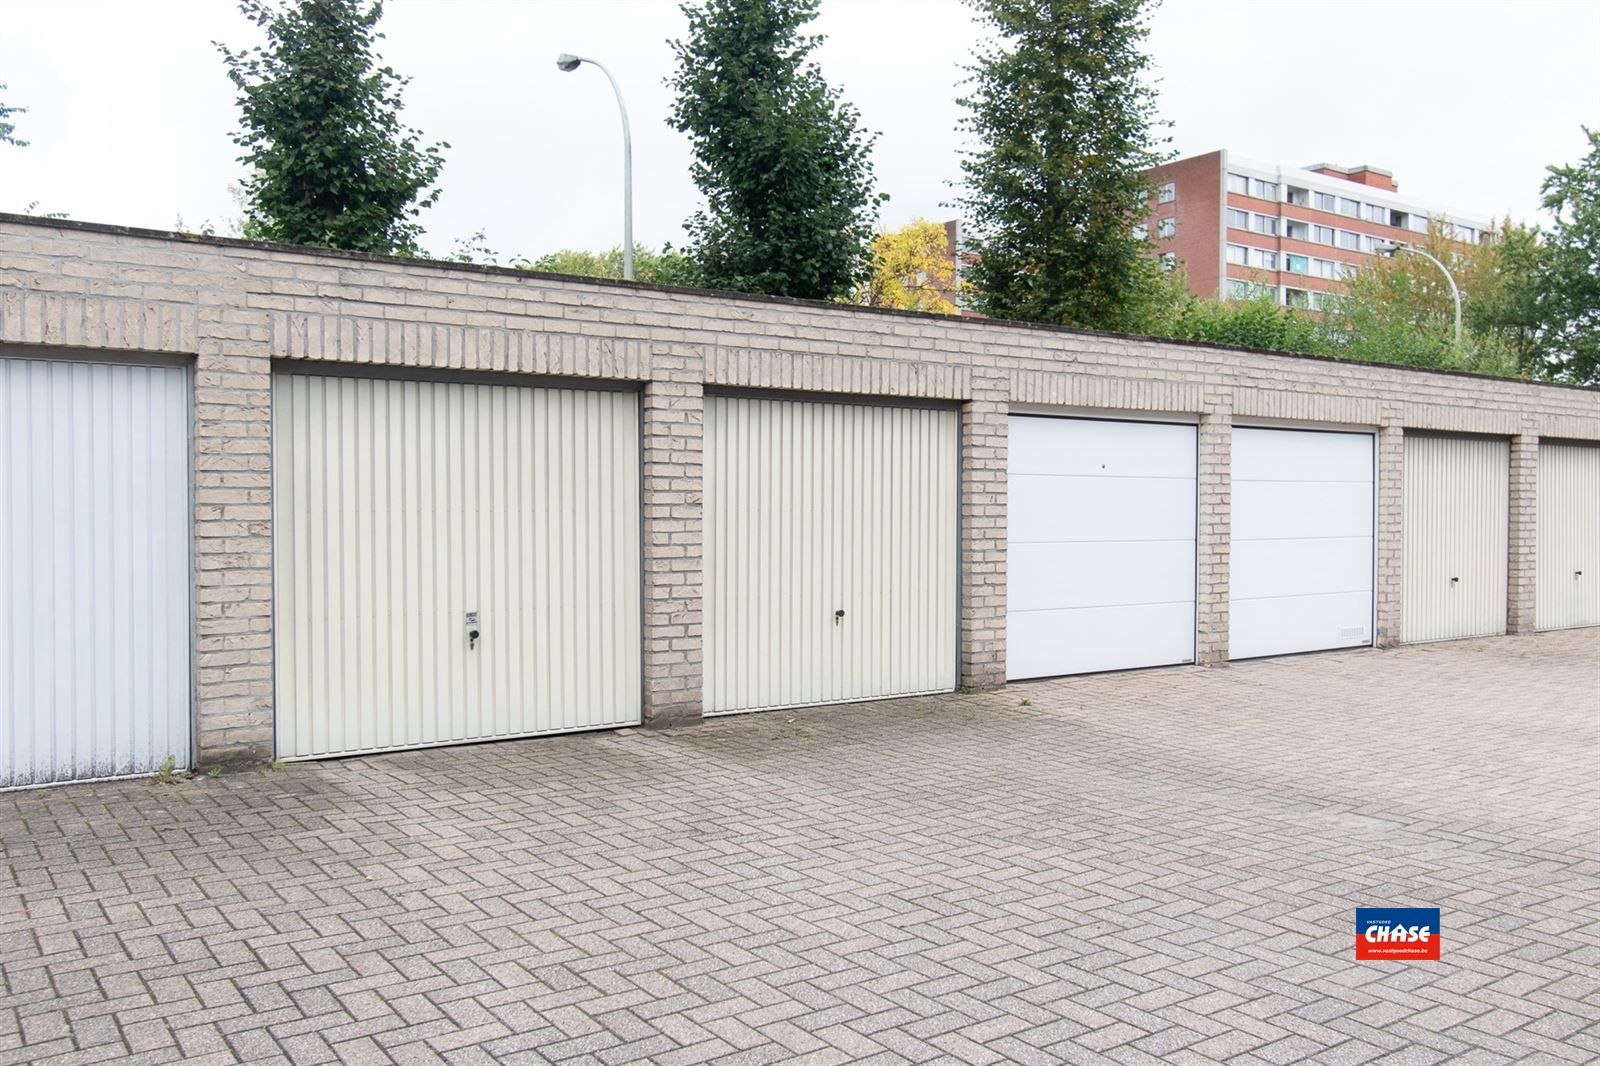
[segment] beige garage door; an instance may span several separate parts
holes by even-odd
[[[705,440],[705,711],[712,714],[950,690],[956,685],[957,417],[955,410],[733,397],[707,397]]]
[[[1600,625],[1600,446],[1551,442],[1540,446],[1537,499],[1537,557],[1536,626],[1542,629]]]
[[[1506,632],[1509,530],[1509,440],[1439,436],[1406,433],[1404,451],[1402,641],[1415,642],[1500,634]]]
[[[282,374],[274,381],[274,475],[277,751],[282,758],[327,756],[637,723],[641,704],[639,448],[637,397],[631,393]]]

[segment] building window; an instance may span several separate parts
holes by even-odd
[[[1164,204],[1174,202],[1176,198],[1176,187],[1175,182],[1168,182],[1161,184],[1158,188],[1158,203]]]
[[[1133,226],[1131,232],[1132,236],[1135,240],[1142,241],[1148,239],[1148,225],[1141,223]]]
[[[1164,218],[1158,221],[1157,233],[1158,237],[1164,239],[1174,237],[1176,230],[1176,222],[1175,218]]]
[[[1252,179],[1252,195],[1257,198],[1277,201],[1279,196],[1279,186],[1273,182],[1269,182],[1259,179]]]
[[[1332,293],[1317,291],[1311,291],[1309,295],[1309,305],[1311,309],[1320,311],[1331,309],[1336,298]]]
[[[1413,213],[1410,217],[1410,228],[1413,232],[1425,234],[1429,231],[1429,219],[1427,215],[1419,213]]]
[[[1340,230],[1338,233],[1338,246],[1346,249],[1359,251],[1362,245],[1361,234],[1350,231]]]
[[[1360,249],[1363,253],[1370,254],[1375,254],[1375,238],[1367,234],[1360,234]]]
[[[1309,273],[1310,265],[1309,257],[1295,254],[1285,254],[1285,270],[1290,273],[1305,274]]]
[[[1336,242],[1336,231],[1333,227],[1314,225],[1311,228],[1311,240],[1316,243],[1333,246]]]
[[[1276,252],[1255,248],[1249,248],[1249,266],[1258,269],[1276,271],[1278,257]]]
[[[1471,244],[1477,243],[1478,232],[1472,227],[1457,225],[1455,228],[1455,233],[1456,239],[1464,243]]]
[[[1310,228],[1308,223],[1298,220],[1284,219],[1284,234],[1286,238],[1296,240],[1304,241],[1309,239]]]
[[[1318,210],[1329,212],[1337,212],[1337,198],[1332,194],[1320,192],[1316,192],[1313,197],[1314,201],[1314,207]]]
[[[1374,204],[1365,204],[1365,216],[1368,221],[1387,225],[1389,218],[1389,210],[1385,206]]]
[[[1279,220],[1275,217],[1257,214],[1252,214],[1250,228],[1254,232],[1269,235],[1277,235]]]
[[[1403,229],[1411,229],[1410,216],[1405,212],[1395,210],[1390,212],[1388,224],[1393,227]]]
[[[1339,278],[1339,264],[1333,261],[1314,257],[1311,261],[1311,273],[1315,276],[1331,280]]]
[[[1248,261],[1248,249],[1244,246],[1233,244],[1226,245],[1226,262],[1238,265],[1246,265]]]
[[[1244,175],[1229,172],[1226,177],[1226,187],[1228,192],[1248,195],[1249,189],[1249,179]]]
[[[1291,186],[1286,188],[1285,201],[1293,206],[1310,207],[1310,193],[1307,189]]]
[[[1270,287],[1246,280],[1240,279],[1227,279],[1227,295],[1229,299],[1246,300],[1254,299],[1266,292],[1272,291]]]
[[[1177,257],[1173,252],[1162,253],[1159,257],[1159,263],[1162,270],[1169,272],[1177,268]]]
[[[1226,212],[1227,227],[1242,229],[1249,229],[1249,213],[1238,209],[1228,208]]]
[[[1310,295],[1307,290],[1295,289],[1284,289],[1284,305],[1291,308],[1310,308]]]
[[[1359,201],[1341,197],[1338,202],[1339,206],[1339,213],[1350,217],[1359,218],[1361,214],[1361,205]]]

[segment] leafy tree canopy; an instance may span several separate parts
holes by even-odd
[[[1420,256],[1398,251],[1392,258],[1376,258],[1349,277],[1346,292],[1336,300],[1324,324],[1338,354],[1347,358],[1514,376],[1527,370],[1534,341],[1529,309],[1538,250],[1537,234],[1509,223],[1486,235],[1482,243],[1470,245],[1456,241],[1448,228],[1436,221],[1418,245],[1448,267],[1462,294],[1464,329],[1459,349],[1454,340],[1454,303],[1449,284],[1439,267]]]
[[[266,33],[267,45],[236,51],[217,43],[238,92],[242,127],[233,139],[246,153],[239,158],[251,171],[245,185],[245,234],[262,239],[390,254],[417,254],[418,212],[436,201],[441,191],[432,187],[443,164],[442,144],[422,146],[419,132],[400,122],[401,90],[408,83],[387,66],[376,66],[375,44],[382,0],[291,0],[282,4],[261,0],[241,0],[240,10]]]
[[[872,241],[872,271],[868,280],[857,289],[856,302],[875,307],[956,314],[959,306],[951,299],[963,291],[963,283],[958,275],[957,264],[943,225],[923,219],[917,219],[897,230],[877,234]]]
[[[513,265],[535,271],[589,277],[622,280],[623,251],[620,245],[602,252],[562,249],[531,260],[516,260]],[[659,250],[635,244],[635,280],[646,283],[695,287],[699,282],[693,261],[668,245]]]
[[[1539,276],[1538,316],[1544,328],[1539,363],[1541,373],[1556,380],[1600,384],[1600,130],[1584,129],[1589,151],[1577,165],[1550,167],[1542,187],[1543,204],[1553,217]]]
[[[18,147],[25,147],[29,142],[17,138],[15,134],[15,124],[12,120],[12,116],[26,113],[27,107],[9,106],[0,101],[0,144],[8,144]],[[0,93],[7,89],[6,84],[0,84]]]
[[[679,66],[669,83],[677,95],[669,124],[689,136],[694,155],[691,173],[707,204],[689,220],[690,252],[705,286],[797,298],[830,299],[848,296],[867,273],[876,206],[885,198],[874,193],[870,152],[876,136],[862,132],[857,111],[829,86],[809,56],[822,39],[802,32],[817,13],[817,0],[707,0],[682,6],[690,27],[685,39],[671,42]]]
[[[1142,50],[1149,0],[969,0],[994,40],[980,48],[970,69],[970,92],[959,101],[968,111],[962,126],[974,145],[963,161],[965,193],[960,201],[973,228],[976,260],[970,272],[979,309],[988,315],[1101,329],[1141,332],[1158,311],[1162,285],[1147,242],[1133,235],[1133,226],[1147,216],[1150,190],[1142,171],[1162,161],[1165,141],[1156,131],[1156,95],[1145,79],[1150,60]]]

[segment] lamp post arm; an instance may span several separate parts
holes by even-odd
[[[1462,300],[1460,292],[1451,272],[1441,260],[1427,252],[1410,245],[1399,245],[1401,249],[1426,259],[1438,267],[1446,278],[1454,301],[1454,325],[1455,343],[1458,350],[1462,346]]]
[[[586,58],[582,61],[593,64],[603,72],[612,86],[618,104],[623,134],[624,158],[624,225],[623,248],[623,275],[626,280],[634,280],[634,248],[632,218],[632,167],[631,134],[628,116],[622,93],[616,79],[605,65],[595,60]]]

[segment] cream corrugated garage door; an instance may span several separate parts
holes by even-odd
[[[1537,496],[1537,548],[1536,625],[1541,629],[1600,625],[1600,446],[1549,442],[1540,445]]]
[[[1194,662],[1197,430],[1195,425],[1014,415],[1009,422],[1007,670],[1008,680]]]
[[[1369,433],[1235,427],[1232,443],[1230,657],[1234,659],[1369,645],[1372,639],[1374,568],[1374,437]]]
[[[1506,631],[1509,531],[1509,440],[1442,436],[1407,432],[1404,444],[1403,571],[1401,639],[1407,643],[1502,634]]]
[[[170,758],[175,768],[188,767],[191,758],[189,385],[187,369],[0,357],[0,788],[150,772]]]
[[[641,701],[639,452],[637,397],[632,393],[465,383],[284,374],[274,381],[274,487],[278,754],[283,758],[325,756],[624,725],[639,722]]]
[[[957,417],[955,410],[712,395],[705,411],[705,618],[704,701],[706,714],[716,714],[952,690],[956,685]]]

